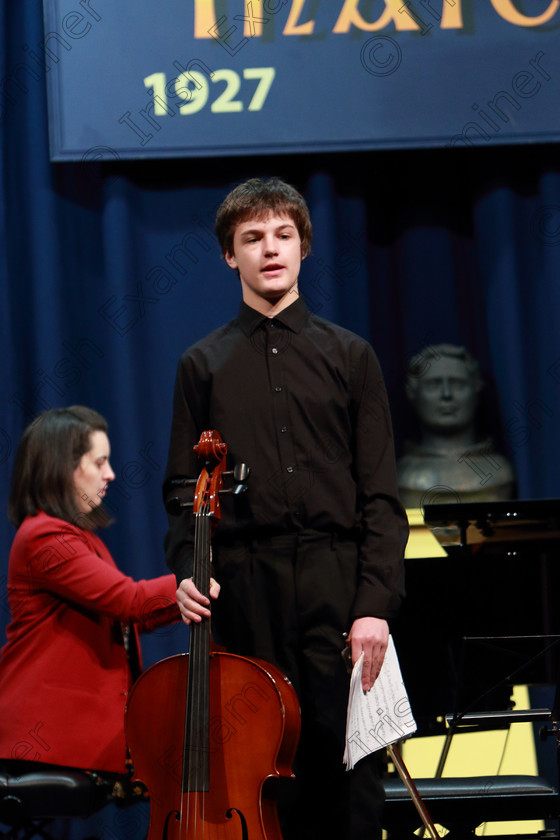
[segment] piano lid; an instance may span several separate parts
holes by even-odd
[[[535,541],[560,539],[560,499],[545,499],[543,500],[520,500],[433,504],[423,507],[424,519],[438,541],[447,551],[469,546],[478,547],[488,544],[510,543],[525,540]]]

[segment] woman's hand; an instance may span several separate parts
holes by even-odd
[[[200,593],[194,584],[192,578],[182,580],[176,592],[176,598],[183,621],[188,625],[193,621],[197,623],[201,621],[203,617],[209,617],[211,613],[210,610],[210,599]],[[209,594],[211,599],[216,599],[220,591],[220,585],[211,577]]]

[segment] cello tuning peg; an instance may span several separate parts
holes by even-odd
[[[193,501],[185,501],[177,496],[172,496],[165,501],[165,505],[167,512],[173,515],[178,515],[185,508],[193,508]]]
[[[170,480],[169,485],[171,487],[182,487],[182,488],[196,485],[198,479],[186,478],[179,478]]]
[[[236,482],[246,482],[250,474],[250,469],[247,464],[242,463],[237,465],[231,470],[227,470],[222,473],[223,476],[232,476]]]
[[[250,469],[245,463],[235,465],[234,469],[223,473],[223,475],[231,475],[236,483],[233,487],[220,490],[220,494],[227,494],[240,495],[247,491],[247,485],[246,483],[250,474]]]
[[[238,482],[246,482],[250,474],[250,467],[246,464],[242,463],[234,466],[233,473],[234,479]]]
[[[234,495],[240,495],[246,492],[248,488],[246,483],[242,482],[238,482],[232,489],[233,496]]]
[[[247,484],[240,482],[230,488],[224,489],[219,490],[220,495],[230,494],[235,495],[240,495],[247,491]]]

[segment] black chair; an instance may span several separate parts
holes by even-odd
[[[534,820],[558,820],[558,790],[543,777],[518,775],[520,776],[490,776],[415,780],[416,787],[433,821],[447,830],[447,840],[472,840],[478,827],[487,822]],[[415,832],[424,825],[408,792],[400,780],[387,780],[385,786],[387,799],[385,809],[384,826],[392,840],[405,840],[415,837]],[[558,830],[550,827],[545,834],[549,838],[558,838]],[[508,835],[500,834],[501,840]]]
[[[433,822],[446,828],[448,840],[472,840],[478,827],[487,822],[499,823],[512,821],[541,820],[546,822],[545,837],[559,838],[560,798],[557,782],[537,775],[505,775],[501,776],[488,776],[416,779],[414,784]],[[543,737],[550,735],[555,738],[557,752],[560,744],[556,715],[548,709],[514,711],[475,713],[462,716],[459,721],[449,716],[448,723],[452,728],[446,746],[450,743],[454,730],[504,727],[519,722],[543,723]],[[410,794],[401,780],[392,778],[385,781],[386,800],[384,826],[392,840],[410,840],[423,823]],[[509,835],[503,833],[496,836],[502,840]]]
[[[10,840],[26,840],[36,837],[52,840],[52,836],[49,832],[49,824],[56,820],[66,819],[87,818],[108,804],[110,797],[107,786],[94,775],[81,770],[25,761],[0,761],[0,837]]]

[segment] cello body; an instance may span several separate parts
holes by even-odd
[[[294,688],[276,667],[263,661],[220,652],[210,654],[210,681],[208,730],[209,790],[195,790],[200,756],[188,747],[188,777],[183,780],[185,761],[183,742],[186,701],[185,687],[189,674],[189,654],[181,654],[165,659],[148,669],[134,684],[126,711],[125,731],[135,769],[135,778],[147,786],[150,797],[150,817],[149,840],[266,840],[281,840],[272,780],[281,776],[292,776],[291,768],[299,736],[300,722],[299,704]]]

